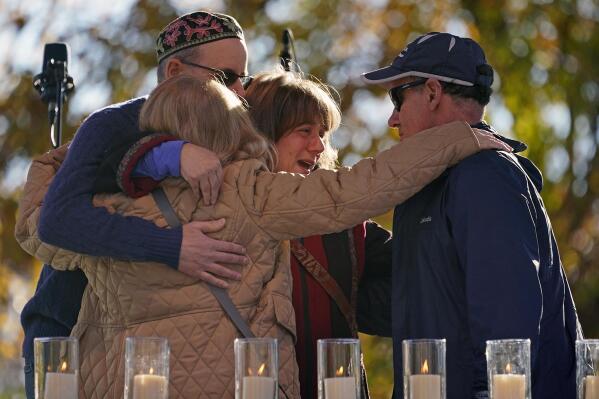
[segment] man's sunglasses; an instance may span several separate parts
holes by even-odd
[[[242,86],[246,87],[253,78],[252,76],[246,75],[240,75],[230,70],[222,70],[202,65],[188,61],[184,60],[180,60],[181,63],[186,65],[195,67],[207,70],[213,73],[217,79],[219,79],[224,85],[228,87],[234,85],[238,79],[240,79]]]
[[[424,84],[428,79],[424,78],[406,83],[392,88],[388,92],[392,102],[396,110],[398,111],[400,110],[404,100],[403,93],[406,90],[410,88]]]

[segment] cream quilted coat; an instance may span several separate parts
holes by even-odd
[[[226,218],[226,227],[212,237],[244,245],[251,260],[242,270],[242,281],[231,285],[229,294],[256,336],[275,336],[279,341],[280,383],[289,398],[299,398],[298,373],[294,352],[295,318],[291,302],[291,280],[288,243],[282,240],[343,230],[381,213],[408,198],[442,173],[447,167],[480,150],[479,136],[465,123],[456,122],[418,134],[372,159],[365,159],[352,168],[343,168],[338,171],[317,170],[308,177],[284,173],[274,174],[261,172],[257,160],[239,161],[226,167],[220,196],[216,206],[205,207],[181,179],[171,179],[162,183],[168,197],[182,222]],[[89,280],[78,320],[72,334],[80,339],[81,372],[81,398],[122,398],[124,383],[124,337],[129,336],[167,336],[171,348],[170,371],[170,398],[234,398],[234,366],[233,341],[239,334],[204,284],[162,264],[118,261],[114,259],[83,256],[41,243],[38,238],[36,228],[43,196],[67,150],[46,153],[32,164],[21,202],[16,234],[17,239],[26,251],[60,270],[81,268]],[[118,194],[96,196],[94,202],[114,212],[146,218],[161,226],[167,226],[151,196],[133,199]]]

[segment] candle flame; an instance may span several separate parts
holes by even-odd
[[[505,370],[507,374],[511,374],[512,370],[511,369],[511,365],[512,364],[508,363],[505,368]]]
[[[424,374],[428,374],[429,372],[428,362],[425,358],[425,360],[421,368],[421,373]]]
[[[260,376],[264,373],[266,366],[265,362],[264,364],[263,362],[260,367],[259,367],[257,372],[258,376]]]
[[[345,375],[344,374],[344,367],[342,366],[340,366],[339,369],[337,369],[335,374],[337,377]]]
[[[251,368],[249,368],[247,369],[248,373],[249,376],[253,376],[253,373]]]
[[[151,367],[149,371],[149,374],[154,374],[154,369]]]
[[[67,370],[68,366],[66,361],[63,361],[60,368],[60,371],[63,372]]]

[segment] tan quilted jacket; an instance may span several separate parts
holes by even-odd
[[[417,135],[371,159],[364,159],[352,168],[342,168],[338,172],[318,170],[308,176],[260,172],[258,162],[253,160],[237,162],[226,167],[220,196],[216,206],[205,207],[181,179],[170,179],[162,183],[168,197],[182,222],[226,218],[226,227],[212,237],[245,245],[251,262],[242,269],[242,281],[231,285],[228,293],[257,336],[269,336],[279,338],[280,383],[290,398],[299,398],[298,373],[294,351],[295,319],[291,301],[291,280],[288,243],[283,240],[343,230],[383,212],[408,198],[442,173],[446,168],[480,149],[479,140],[467,124],[456,122]],[[234,398],[234,366],[233,341],[239,334],[204,284],[162,264],[118,261],[110,258],[96,258],[76,254],[41,243],[37,236],[36,226],[44,193],[66,150],[44,154],[32,164],[21,202],[16,232],[17,239],[26,251],[58,269],[82,268],[89,280],[78,321],[71,335],[80,338],[81,371],[81,398],[120,398],[123,394],[124,357],[124,337],[129,336],[167,336],[171,347],[170,398]],[[162,226],[167,226],[151,196],[133,199],[118,194],[95,196],[94,203],[115,212],[147,218]]]

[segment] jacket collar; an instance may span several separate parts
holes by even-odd
[[[509,145],[513,148],[513,153],[518,153],[526,150],[527,146],[525,143],[512,139],[506,137],[501,135],[491,126],[484,121],[482,121],[475,124],[472,124],[471,127],[474,128],[487,131],[493,134],[495,137]]]

